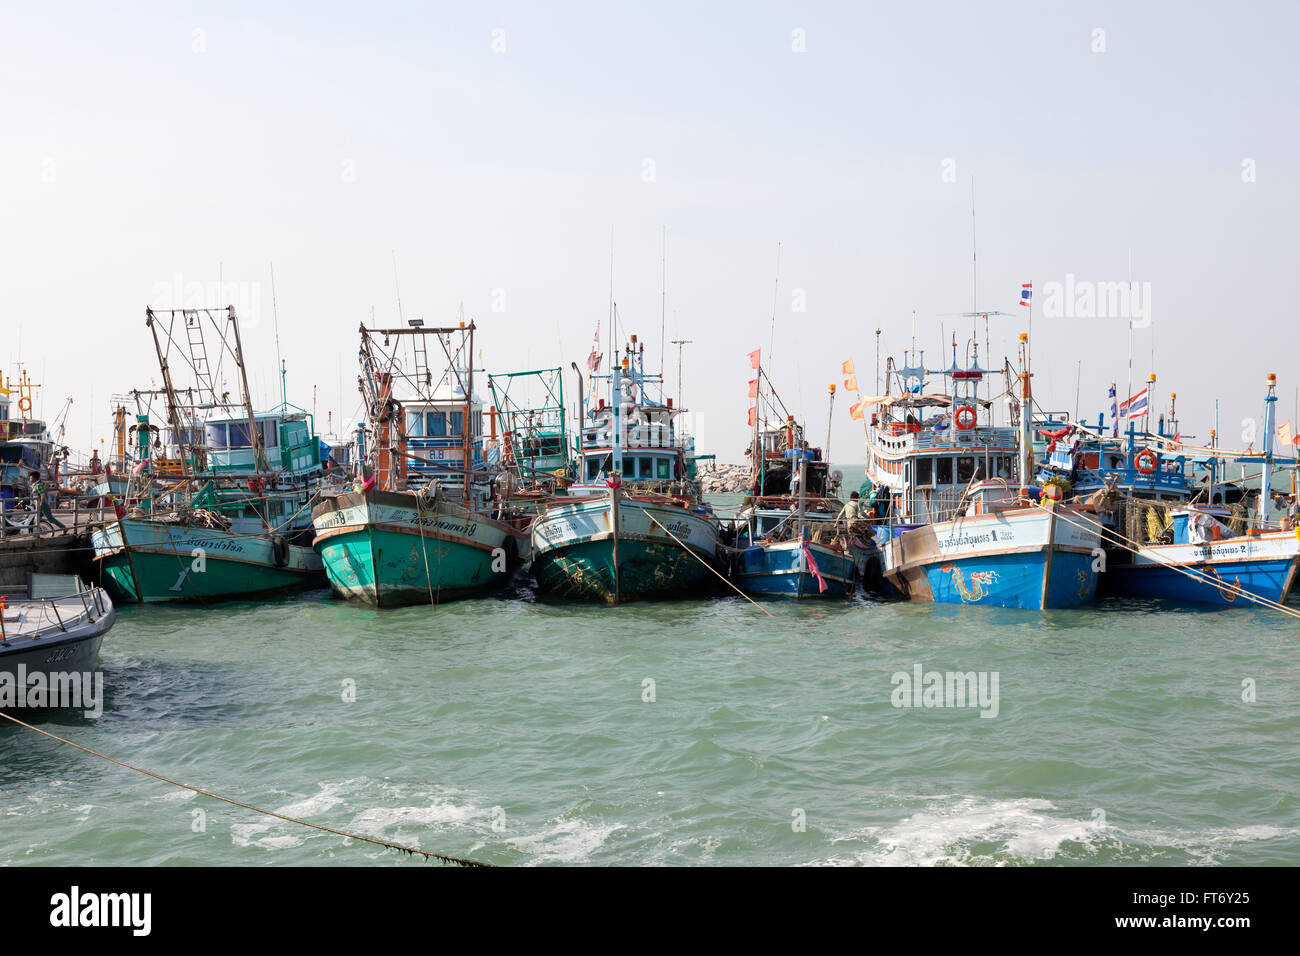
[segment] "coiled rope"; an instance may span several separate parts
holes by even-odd
[[[468,867],[493,867],[493,864],[423,850],[405,845],[352,833],[254,806],[213,792],[189,785],[106,755],[27,723],[0,710],[0,717],[55,740],[122,767],[183,789],[267,816],[310,828],[412,855],[419,855],[427,859]]]

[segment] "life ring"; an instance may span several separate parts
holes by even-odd
[[[970,405],[963,405],[958,408],[954,415],[954,421],[958,429],[963,430],[969,430],[975,427],[976,421],[976,412],[974,407]]]
[[[1156,453],[1149,449],[1143,449],[1134,456],[1134,466],[1139,473],[1145,475],[1149,475],[1155,472],[1158,461]]]
[[[20,411],[26,413],[31,411],[32,407],[32,402],[30,397],[26,396],[22,396],[19,400],[18,405]]]

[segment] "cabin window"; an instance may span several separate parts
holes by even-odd
[[[442,437],[448,435],[447,426],[446,413],[441,411],[427,413],[427,436],[432,437]]]
[[[657,477],[661,479],[666,479],[670,478],[669,462],[667,459],[661,458],[656,461],[657,467]]]
[[[916,484],[927,486],[932,485],[933,481],[933,459],[926,457],[916,459]]]
[[[587,480],[595,480],[599,473],[599,461],[596,459],[589,459],[587,463]]]
[[[962,456],[957,458],[957,482],[963,484],[970,482],[974,476],[975,460],[972,456]]]
[[[653,477],[652,464],[652,460],[648,457],[643,457],[639,459],[639,477],[646,479]]]
[[[263,433],[263,442],[265,447],[274,448],[279,446],[279,429],[277,421],[270,421],[262,423]]]
[[[223,424],[210,424],[206,426],[206,443],[209,448],[216,449],[221,449],[227,447],[226,438],[226,426]]]
[[[407,420],[406,429],[408,437],[419,438],[424,436],[424,413],[420,412],[407,412]]]
[[[453,436],[459,436],[463,435],[463,421],[464,413],[460,411],[454,411],[450,413],[450,429],[449,434]]]
[[[939,485],[951,485],[953,481],[952,459],[948,457],[935,458],[936,466],[936,483]]]
[[[230,424],[228,428],[228,439],[229,443],[227,447],[234,448],[249,448],[253,446],[250,437],[250,430],[248,424]]]

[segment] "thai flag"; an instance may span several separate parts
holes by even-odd
[[[1120,406],[1120,417],[1127,419],[1138,418],[1148,411],[1148,390],[1145,389],[1130,398]]]
[[[1032,290],[1032,283],[1028,283],[1022,284],[1022,290],[1020,296],[1020,300],[1019,305],[1028,307],[1031,306]]]

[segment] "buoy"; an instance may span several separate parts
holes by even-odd
[[[1138,472],[1144,475],[1150,475],[1155,471],[1158,460],[1156,455],[1151,449],[1143,449],[1134,456],[1134,466]]]

